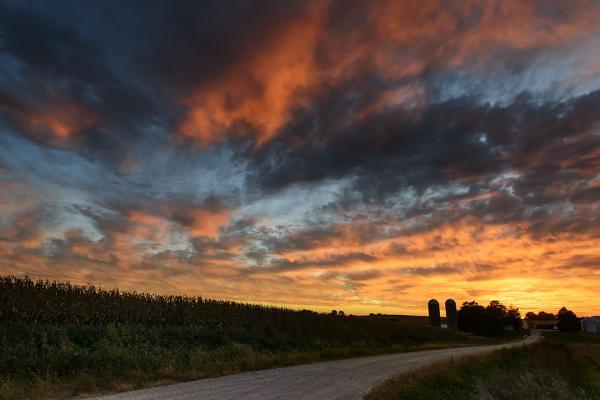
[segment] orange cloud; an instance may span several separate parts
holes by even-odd
[[[135,228],[140,236],[147,238],[157,235],[157,232],[164,232],[179,226],[190,235],[197,236],[217,237],[219,233],[219,228],[229,221],[230,217],[230,210],[215,207],[197,208],[180,206],[180,205],[163,204],[158,207],[155,213],[149,213],[137,210],[128,213],[128,220],[134,223]]]
[[[215,210],[213,211],[200,209],[191,211],[192,221],[189,230],[195,236],[201,235],[202,236],[217,237],[219,233],[219,228],[229,221],[230,217],[230,212],[227,210]]]
[[[460,302],[473,299],[484,303],[496,299],[518,306],[524,311],[545,309],[555,311],[563,305],[572,307],[581,314],[597,313],[600,309],[600,303],[590,302],[594,297],[592,284],[600,275],[589,264],[600,261],[595,255],[600,245],[598,237],[565,235],[552,238],[536,238],[528,234],[526,225],[489,225],[475,219],[468,219],[404,237],[392,238],[360,245],[351,240],[346,243],[325,242],[333,245],[286,255],[288,261],[302,264],[301,268],[283,268],[255,269],[259,274],[252,283],[240,282],[240,289],[250,286],[260,286],[264,274],[289,278],[290,282],[284,283],[293,289],[294,296],[280,295],[270,299],[252,293],[251,299],[261,301],[288,301],[292,304],[308,304],[315,301],[313,306],[321,310],[336,308],[356,313],[381,312],[420,314],[425,312],[425,302],[432,297],[444,300],[450,297]],[[334,262],[337,256],[339,263],[331,265],[322,261],[328,254]],[[358,251],[374,257],[349,257]],[[587,275],[586,281],[580,278],[581,273]]]
[[[82,257],[65,259],[59,263],[48,263],[40,254],[22,253],[19,259],[13,257],[13,264],[31,270],[59,277],[73,278],[77,281],[116,282],[122,288],[172,293],[199,294],[205,296],[321,310],[341,309],[353,313],[387,312],[392,313],[425,314],[428,298],[453,298],[458,302],[473,299],[483,303],[496,299],[519,307],[523,311],[555,311],[564,304],[582,315],[599,313],[600,303],[594,301],[600,274],[594,267],[600,242],[597,237],[562,235],[551,238],[534,238],[514,225],[482,225],[480,220],[470,219],[404,237],[391,238],[359,246],[350,242],[343,249],[336,246],[325,249],[308,250],[293,260],[307,263],[303,268],[282,270],[272,269],[261,271],[257,266],[255,274],[247,274],[247,268],[234,259],[196,262],[183,260],[174,253],[166,252],[156,256],[145,255],[130,242],[123,242],[121,247],[103,247],[102,243],[89,241],[76,232],[67,233],[71,249]],[[324,263],[324,254],[339,256],[350,252],[370,254],[374,257],[340,257],[337,264]],[[152,217],[137,215],[132,218],[141,223],[159,223]],[[111,251],[115,258],[97,259],[100,249]],[[103,262],[112,262],[111,268],[100,268]]]
[[[207,84],[198,89],[185,103],[191,110],[180,127],[180,133],[185,137],[195,138],[202,144],[222,141],[223,133],[234,127],[244,132],[244,125],[257,132],[256,140],[259,145],[270,139],[288,121],[292,109],[305,102],[301,94],[302,90],[312,87],[315,82],[315,65],[314,52],[320,30],[322,7],[320,3],[312,3],[305,16],[287,26],[273,37],[264,49],[258,49],[241,63],[232,67],[224,73],[224,78]]]
[[[225,243],[224,232],[220,228],[230,220],[230,211],[214,206],[187,208],[168,204],[155,207],[152,212],[132,211],[127,214],[127,224],[103,231],[105,237],[96,241],[87,238],[81,230],[66,230],[62,244],[51,244],[35,212],[36,203],[26,203],[26,186],[9,181],[10,194],[0,195],[0,211],[11,223],[0,226],[0,272],[25,272],[83,283],[89,281],[129,289],[194,294],[219,298],[275,304],[326,311],[334,308],[353,313],[377,312],[423,314],[428,298],[453,298],[458,302],[474,299],[484,303],[494,299],[518,306],[523,311],[555,311],[564,304],[580,314],[599,314],[600,303],[596,301],[600,240],[598,228],[579,233],[534,234],[527,222],[494,224],[472,217],[426,229],[417,230],[405,235],[396,230],[399,224],[383,220],[357,219],[325,229],[304,232],[284,231],[284,238],[293,245],[268,252],[263,266],[245,265],[243,261],[248,244],[245,238]],[[206,248],[196,252],[188,250],[193,240],[201,238]],[[485,200],[489,195],[478,195],[464,201]],[[14,208],[13,201],[23,204],[24,208]],[[414,221],[405,220],[406,227]]]
[[[36,115],[31,118],[31,123],[35,126],[45,129],[49,129],[56,138],[60,139],[65,139],[82,129],[83,125],[80,124],[68,118],[62,118],[56,115]]]
[[[381,88],[381,94],[354,115],[347,116],[351,121],[388,107],[413,106],[422,102],[427,94],[427,86],[417,77],[432,68],[468,66],[472,71],[489,64],[495,58],[494,51],[505,49],[537,51],[549,46],[557,46],[574,41],[593,30],[600,15],[599,7],[589,7],[585,1],[570,3],[565,16],[552,18],[552,10],[540,11],[539,3],[508,1],[494,5],[468,1],[454,4],[432,0],[414,2],[383,1],[355,10],[351,7],[334,16],[328,14],[341,11],[328,2],[307,3],[309,8],[293,22],[280,26],[259,44],[250,55],[225,68],[221,75],[212,81],[195,88],[194,93],[183,100],[189,111],[179,127],[181,137],[194,139],[202,146],[222,141],[226,137],[252,135],[258,146],[278,135],[281,129],[291,120],[294,109],[306,107],[315,95],[334,85],[368,65],[392,82],[412,81]],[[361,15],[362,24],[352,20],[354,13]],[[331,23],[328,18],[335,18],[336,23]]]
[[[17,116],[20,123],[28,127],[27,131],[32,132],[40,136],[50,134],[56,139],[60,141],[64,140],[94,125],[96,121],[91,111],[80,105],[72,103],[66,103],[53,99],[48,99],[50,109],[43,109],[21,105],[17,105],[9,106],[0,104],[0,112],[6,112]]]

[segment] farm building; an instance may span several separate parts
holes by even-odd
[[[583,318],[580,320],[581,326],[581,330],[582,332],[586,332],[599,333],[600,331],[600,316],[595,316],[593,317],[587,318]]]
[[[558,320],[541,320],[527,319],[527,318],[523,320],[523,328],[526,329],[557,329],[558,327]]]

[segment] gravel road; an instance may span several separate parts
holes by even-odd
[[[536,333],[520,341],[508,344],[421,351],[348,359],[243,373],[217,378],[206,379],[100,397],[95,399],[101,400],[185,400],[242,399],[255,400],[288,399],[316,400],[335,399],[360,399],[376,385],[394,376],[441,360],[491,352],[506,347],[520,346],[532,343],[540,337]]]

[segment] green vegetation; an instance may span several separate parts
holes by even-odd
[[[583,333],[551,331],[546,332],[542,332],[544,337],[550,340],[560,341],[572,343],[593,344],[600,344],[600,334],[590,333]]]
[[[600,399],[600,336],[558,332],[548,332],[542,342],[526,347],[502,350],[489,355],[441,363],[389,380],[366,396],[368,400],[392,399],[396,400],[477,399],[493,400],[514,399],[556,399],[571,400]]]
[[[440,329],[384,318],[334,315],[180,296],[160,296],[98,289],[92,286],[74,286],[69,284],[8,277],[0,277],[0,399],[27,398],[68,398],[79,394],[131,389],[150,385],[219,375],[247,370],[351,356],[479,343],[478,339]]]

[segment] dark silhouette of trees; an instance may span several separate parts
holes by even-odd
[[[518,308],[515,308],[511,306],[509,306],[504,317],[505,323],[505,325],[512,325],[514,330],[518,330],[522,328],[522,324],[521,315]]]
[[[526,318],[532,320],[556,320],[557,318],[555,314],[551,313],[547,313],[543,311],[540,311],[538,315],[533,312],[529,312],[526,314]]]
[[[474,301],[469,302],[464,302],[458,312],[458,324],[459,330],[476,334],[482,334],[484,330],[483,322],[486,318],[486,308]]]
[[[486,308],[474,301],[468,302],[464,302],[458,312],[458,326],[461,331],[470,332],[474,334],[489,336],[501,335],[504,331],[506,326],[511,326],[516,330],[521,329],[521,317],[518,308],[508,307],[508,308],[498,301],[494,300]]]
[[[580,323],[579,319],[573,311],[569,310],[565,307],[562,307],[558,313],[558,318],[559,322],[558,325],[560,330],[562,331],[575,332],[580,330]]]
[[[543,311],[540,311],[537,317],[538,317],[539,320],[556,320],[557,318],[555,314],[551,313],[547,313]]]
[[[484,325],[486,329],[488,335],[496,335],[502,333],[504,330],[504,318],[507,313],[507,308],[498,301],[494,300],[486,307],[486,312],[484,321]]]

